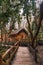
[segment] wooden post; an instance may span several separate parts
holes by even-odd
[[[3,59],[2,61],[2,56],[0,54],[0,65],[6,65],[6,63],[4,63]]]
[[[0,54],[0,65],[2,65],[2,56]]]
[[[10,50],[9,52],[9,59],[10,57]]]

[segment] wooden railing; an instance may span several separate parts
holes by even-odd
[[[19,41],[17,41],[14,46],[13,46],[6,51],[2,56],[2,60],[5,61],[6,65],[9,65],[13,57],[16,53],[19,46]]]

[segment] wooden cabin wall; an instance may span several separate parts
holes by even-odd
[[[26,33],[22,32],[16,35],[11,36],[13,37],[9,37],[11,38],[13,42],[18,41],[25,40],[23,39],[28,39],[28,37]]]

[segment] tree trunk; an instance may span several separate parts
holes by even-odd
[[[5,38],[5,44],[7,40],[6,39],[6,28],[5,30],[6,27],[4,23],[3,27]]]
[[[28,18],[28,14],[26,17],[27,21],[30,34],[31,38],[31,42],[33,47],[34,47],[34,42],[37,37],[38,34],[41,26],[41,20],[42,22],[41,17],[39,23],[39,24],[37,28],[37,30],[34,36],[34,38],[32,32],[32,31],[30,27],[30,24]]]
[[[6,35],[6,31],[5,33],[5,45],[7,41]]]
[[[14,27],[15,21],[13,15],[12,17],[10,27],[10,34],[13,28],[14,30],[15,26]]]
[[[18,22],[18,27],[20,30],[20,22]]]
[[[30,32],[31,40],[33,39],[33,35],[32,32],[29,21],[28,16],[27,14],[26,17],[28,25],[28,31]]]
[[[41,20],[40,18],[39,25],[37,28],[37,30],[33,38],[32,42],[32,46],[34,46],[34,42],[38,35],[41,25]]]
[[[39,25],[38,25],[36,33],[34,37],[33,38],[32,45],[34,45],[34,41],[36,38],[39,32],[41,25],[41,23],[43,19],[43,1],[40,6],[40,14]]]
[[[1,27],[1,43],[3,40],[2,29]]]

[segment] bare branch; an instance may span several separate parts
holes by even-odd
[[[27,21],[30,34],[31,38],[32,41],[33,37],[32,31],[30,25],[28,18],[28,14],[26,17]]]
[[[40,18],[39,24],[37,28],[37,30],[34,36],[32,41],[32,45],[34,45],[34,42],[37,37],[38,34],[41,26],[41,22],[42,20]]]
[[[32,46],[34,42],[34,41],[36,38],[39,32],[41,25],[41,23],[43,19],[43,1],[40,6],[40,13],[39,24],[37,28],[37,30],[35,36],[33,37]]]

